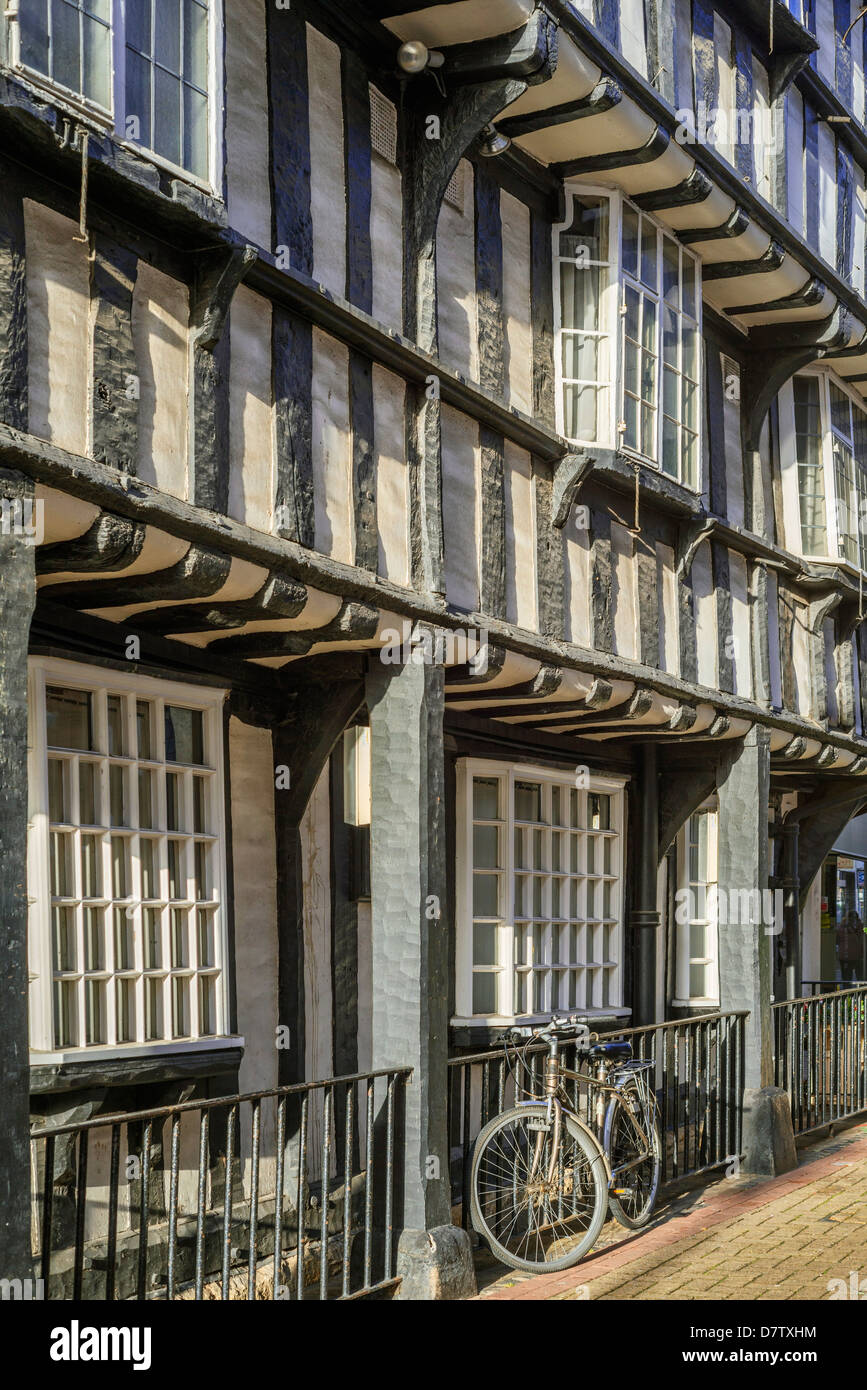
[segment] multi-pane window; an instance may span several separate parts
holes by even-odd
[[[784,497],[790,535],[796,526],[802,554],[835,558],[867,570],[867,413],[855,399],[826,373],[798,375],[780,396]]]
[[[604,441],[609,432],[612,359],[610,322],[612,273],[610,257],[610,201],[609,197],[573,196],[571,225],[558,233],[557,250],[560,315],[560,364],[562,387],[563,432],[570,438],[590,442]]]
[[[111,104],[111,0],[22,0],[19,9],[21,63],[43,74],[59,85],[108,110]]]
[[[128,11],[126,34],[126,121],[139,120],[141,143],[170,162],[205,179],[208,171],[208,0],[134,0]]]
[[[599,1010],[621,1005],[622,836],[623,784],[614,779],[591,779],[589,787],[552,772],[534,768],[470,761],[459,764],[459,944],[458,1013],[466,1017],[505,1018],[542,1014],[557,1010]]]
[[[795,438],[798,466],[798,494],[803,551],[805,555],[826,555],[828,550],[821,421],[819,381],[814,377],[796,377],[793,384],[795,421]]]
[[[67,665],[33,665],[30,894],[32,902],[33,1047],[50,1051],[188,1042],[225,1033],[221,742],[220,695],[202,699],[199,692],[146,681],[86,680]]]
[[[213,49],[212,24],[216,22],[212,0],[20,0],[17,17],[17,55],[19,64],[42,77],[112,121],[119,136],[206,183],[211,175],[210,94]]]
[[[567,197],[568,221],[555,230],[555,289],[558,317],[559,428],[574,442],[616,445],[696,490],[700,484],[700,277],[698,261],[651,218],[617,195],[581,193]]]
[[[684,1004],[717,1002],[719,998],[717,905],[717,811],[706,806],[690,816],[678,839],[678,867],[679,887],[676,900],[677,950],[677,1001]]]

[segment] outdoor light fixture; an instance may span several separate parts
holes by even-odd
[[[498,131],[494,125],[489,123],[482,132],[482,139],[479,149],[479,154],[486,158],[496,157],[508,150],[511,144],[511,139]]]
[[[421,40],[411,40],[402,44],[397,53],[397,63],[401,70],[409,75],[416,75],[430,68],[434,69],[442,67],[445,61],[444,56],[441,52],[434,50],[429,50]]]

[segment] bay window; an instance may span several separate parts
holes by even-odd
[[[867,571],[867,536],[864,529],[867,516],[867,413],[859,399],[825,370],[799,374],[782,389],[779,399],[783,500],[788,545],[806,556],[839,561]]]
[[[600,444],[619,448],[696,490],[700,487],[701,286],[699,261],[651,218],[619,194],[568,191],[566,220],[555,229],[555,302],[557,326],[558,429],[576,445]]]
[[[577,786],[574,774],[482,760],[462,760],[458,766],[458,1015],[479,1022],[542,1015],[558,1010],[601,1011],[622,1005],[622,914],[623,780],[597,777]]]
[[[219,103],[213,99],[217,86],[217,0],[19,0],[6,12],[12,23],[12,50],[15,64],[101,123],[113,128],[119,138],[149,152],[163,163],[206,184],[214,181],[215,143],[211,122]]]
[[[31,670],[29,863],[31,1011],[31,1045],[37,1054],[111,1056],[120,1048],[144,1052],[182,1048],[227,1034],[225,913],[221,693],[108,672],[93,672],[74,663],[33,660]]]

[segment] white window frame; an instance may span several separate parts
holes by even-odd
[[[28,660],[28,864],[30,1007],[30,1050],[33,1064],[186,1053],[242,1045],[244,1040],[229,1032],[229,973],[233,966],[228,950],[224,751],[222,709],[227,692],[57,659],[34,657]],[[214,896],[215,1033],[195,1037],[198,1016],[198,990],[190,988],[191,1037],[147,1041],[144,1036],[144,980],[142,900],[128,895],[134,925],[137,1039],[133,1041],[59,1048],[54,1046],[48,767],[46,692],[48,685],[103,693],[127,695],[155,702],[155,767],[175,768],[162,757],[163,707],[167,704],[193,707],[202,711],[213,791],[211,796],[212,828],[207,837],[211,846],[211,880]],[[105,923],[107,995],[107,1014],[111,1030],[116,1015],[114,982],[122,972],[114,968],[114,932],[108,896]],[[133,880],[138,856],[138,831],[128,829]],[[165,838],[163,795],[158,791],[156,807],[159,833]],[[160,973],[168,977],[173,967],[164,958]],[[163,1012],[163,1033],[167,1033],[171,1024]],[[163,937],[163,953],[168,954],[167,929]],[[94,755],[106,759],[107,745]],[[127,756],[126,763],[135,766],[138,759]],[[192,979],[197,980],[196,967],[191,962]],[[83,974],[82,959],[75,974]],[[78,936],[78,955],[84,944]]]
[[[556,1000],[542,1013],[511,1013],[515,967],[514,886],[515,882],[513,792],[515,782],[526,780],[570,789],[575,786],[575,771],[495,760],[464,758],[457,762],[456,841],[456,1016],[453,1022],[460,1026],[496,1026],[517,1020],[538,1020],[563,1007]],[[497,993],[498,1012],[491,1014],[473,1014],[473,862],[472,839],[473,813],[473,778],[497,778],[502,782],[500,790],[504,848],[502,871],[504,886],[504,912],[497,925],[500,980]],[[616,847],[612,863],[613,899],[612,916],[616,923],[612,956],[615,963],[609,970],[609,1004],[577,1007],[577,1011],[588,1016],[630,1013],[623,1003],[624,933],[625,789],[629,778],[593,774],[579,793],[582,797],[597,792],[611,797],[611,835]],[[562,877],[590,877],[579,868],[573,876],[565,868]],[[601,969],[601,965],[585,963],[582,969]],[[550,881],[551,869],[543,869],[542,874]],[[578,862],[586,864],[585,856]]]
[[[223,0],[208,0],[208,177],[204,178],[167,159],[148,147],[126,138],[126,73],[125,0],[111,0],[111,105],[106,108],[22,62],[18,15],[25,0],[11,0],[5,12],[11,67],[92,129],[110,134],[118,144],[214,196],[222,198],[222,142],[221,129],[224,109],[223,70]]]
[[[863,399],[825,365],[820,364],[796,372],[795,377],[808,377],[818,382],[820,419],[822,435],[820,452],[825,498],[825,514],[827,550],[824,555],[808,555],[811,562],[827,562],[849,570],[852,574],[867,573],[867,535],[861,548],[865,564],[854,563],[843,554],[839,527],[840,513],[834,457],[834,432],[831,413],[831,384],[837,387],[862,414],[867,415],[867,408]],[[784,520],[788,548],[798,555],[805,555],[801,522],[795,411],[794,377],[779,392],[779,404]],[[859,519],[857,495],[855,501],[855,532],[857,540],[859,525],[867,526],[867,513]],[[850,514],[853,504],[850,498],[849,506]]]
[[[677,1007],[719,1007],[719,933],[717,893],[718,883],[718,851],[719,817],[716,797],[711,797],[691,813],[678,834],[676,842],[677,888],[680,893],[689,892],[688,904],[692,907],[692,900],[689,867],[689,840],[690,824],[694,814],[708,815],[707,876],[705,883],[707,916],[699,917],[690,912],[688,922],[675,921],[676,960],[675,973],[675,995],[672,1004]],[[691,996],[690,967],[694,964],[705,966],[706,976],[716,980],[716,992],[699,996]],[[700,957],[692,957],[690,936],[692,925],[702,925],[706,932],[707,955]]]
[[[681,245],[674,232],[655,217],[635,205],[620,189],[573,180],[564,184],[565,219],[552,227],[556,429],[578,447],[611,447],[700,496],[705,485],[704,435],[704,359],[702,261],[690,248]],[[681,457],[677,477],[664,471],[662,465],[663,409],[663,314],[658,311],[656,334],[657,379],[656,384],[656,457],[651,457],[623,444],[624,423],[623,416],[625,343],[625,283],[634,281],[624,272],[622,250],[623,210],[626,205],[656,228],[659,288],[655,297],[658,307],[661,302],[662,237],[672,240],[680,255],[692,261],[696,268],[696,319],[698,346],[696,477],[693,485],[683,480]],[[607,435],[592,440],[573,437],[566,433],[563,362],[564,340],[573,331],[563,326],[560,263],[571,259],[560,254],[559,239],[572,223],[572,196],[607,199],[609,203],[609,284],[601,297],[601,336],[609,343],[609,373],[599,386],[608,391],[608,410],[598,412],[597,420],[606,419]]]

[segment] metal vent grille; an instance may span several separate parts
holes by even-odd
[[[465,187],[464,170],[464,162],[460,161],[447,186],[444,197],[445,202],[458,211],[463,214],[464,210],[464,191]]]
[[[395,105],[374,86],[370,84],[370,126],[372,151],[394,166],[397,161],[397,113]]]

